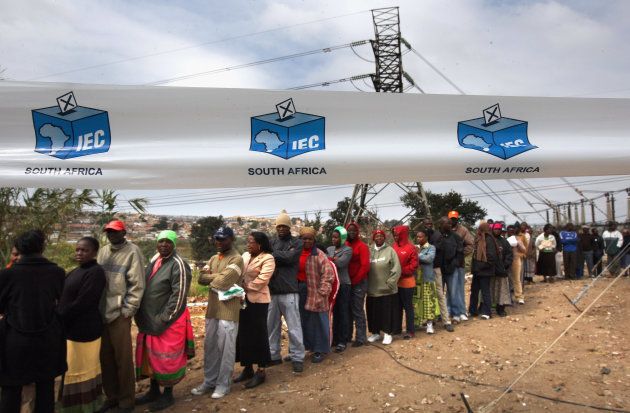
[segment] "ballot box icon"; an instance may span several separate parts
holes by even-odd
[[[72,91],[57,98],[58,105],[32,110],[32,116],[36,142],[35,152],[41,153],[61,159],[65,159],[101,153],[108,152],[111,145],[111,134],[108,113],[103,110],[79,106]]]
[[[298,112],[292,99],[288,99],[276,105],[277,112],[251,117],[251,134],[250,151],[266,153],[287,159],[310,152],[317,151],[325,149],[325,118],[321,116]]]
[[[502,117],[499,103],[483,110],[483,117],[458,122],[458,141],[460,145],[465,148],[481,151],[505,160],[530,150],[538,148],[529,142],[528,133],[528,122],[510,118]]]

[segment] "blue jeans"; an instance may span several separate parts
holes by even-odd
[[[447,288],[447,292],[446,296],[449,313],[452,317],[458,316],[466,314],[465,304],[463,302],[463,296],[464,292],[463,287],[463,282],[460,282],[460,269],[458,268],[451,274],[447,275],[443,275],[443,281]],[[463,276],[464,269],[461,267],[461,277],[463,281],[464,274]]]

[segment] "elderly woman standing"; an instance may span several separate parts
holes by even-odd
[[[391,344],[393,331],[401,324],[401,317],[398,290],[398,281],[401,275],[401,268],[398,256],[394,249],[385,243],[386,236],[384,231],[379,229],[374,232],[372,237],[374,244],[371,250],[370,267],[368,278],[368,296],[366,304],[367,310],[368,329],[372,333],[368,339],[371,344],[380,338],[380,332],[384,332],[383,341],[384,346]]]
[[[271,300],[268,284],[275,270],[275,260],[272,254],[272,249],[267,235],[261,232],[252,232],[247,239],[247,251],[242,256],[244,264],[244,272],[243,287],[246,293],[246,307],[240,310],[238,333],[236,341],[236,361],[241,363],[244,368],[240,374],[232,381],[236,383],[248,380],[245,384],[245,388],[253,388],[265,382],[265,368],[271,360],[267,326],[268,307]],[[253,369],[255,363],[258,367],[255,373]]]
[[[310,227],[303,227],[300,231],[300,235],[303,245],[303,250],[300,257],[298,275],[298,286],[300,301],[300,313],[305,349],[313,353],[311,359],[312,363],[319,363],[330,350],[329,297],[332,290],[334,276],[334,270],[325,253],[318,249],[315,245],[315,239],[316,231]]]
[[[66,345],[61,322],[56,310],[63,291],[65,271],[42,256],[46,237],[40,230],[32,230],[19,235],[14,245],[21,257],[11,268],[0,271],[0,314],[5,315],[0,321],[0,335],[2,342],[0,349],[0,384],[2,391],[0,402],[0,412],[5,413],[16,413],[20,412],[23,385],[36,383],[35,411],[39,413],[52,413],[54,409],[54,378],[66,372]]]
[[[338,226],[332,232],[331,239],[333,245],[327,248],[327,254],[331,262],[336,266],[339,278],[339,289],[333,310],[334,314],[333,319],[333,338],[332,342],[335,347],[335,352],[339,353],[345,351],[348,342],[350,342],[352,337],[351,302],[351,281],[348,271],[348,267],[353,253],[351,248],[345,244],[347,239],[347,232],[344,227]]]
[[[138,328],[136,355],[136,379],[150,378],[150,391],[136,399],[136,405],[151,403],[148,410],[157,411],[165,409],[174,404],[173,387],[185,377],[187,360],[194,356],[194,342],[189,312],[187,306],[187,297],[192,276],[190,266],[176,252],[177,233],[168,229],[159,233],[157,240],[157,253],[151,260],[145,271],[145,291],[138,311],[134,317]],[[160,386],[164,386],[164,392],[160,392]]]
[[[490,232],[490,227],[488,223],[484,221],[479,224],[474,245],[474,249],[471,270],[473,277],[470,296],[469,312],[473,314],[477,312],[479,299],[479,292],[481,291],[483,300],[480,310],[480,315],[482,319],[489,319],[491,316],[491,307],[492,301],[490,285],[490,279],[496,275],[496,265],[500,259],[499,254],[499,248],[495,239]]]
[[[67,342],[67,358],[68,370],[64,376],[62,382],[59,412],[73,412],[90,413],[99,410],[103,401],[100,356],[101,338],[103,327],[102,317],[99,311],[99,302],[106,284],[105,272],[101,266],[97,264],[96,259],[99,248],[99,243],[94,237],[83,237],[77,243],[75,249],[75,259],[80,266],[71,271],[66,278],[62,296],[58,306],[58,311],[62,318]]]
[[[503,223],[497,222],[492,225],[492,233],[497,243],[499,250],[499,258],[495,270],[495,276],[490,279],[490,286],[492,298],[492,302],[496,305],[496,311],[499,316],[503,317],[507,315],[505,307],[512,304],[509,280],[508,276],[512,266],[513,257],[512,246],[502,235],[505,229]]]
[[[554,282],[554,277],[557,273],[555,255],[556,257],[557,244],[556,239],[552,232],[554,227],[550,224],[546,224],[543,229],[543,233],[536,238],[535,243],[536,248],[539,252],[538,260],[537,262],[538,274],[544,276],[545,282]]]

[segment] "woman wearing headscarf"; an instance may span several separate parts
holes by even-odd
[[[329,299],[334,281],[335,272],[331,263],[325,253],[317,248],[315,244],[316,231],[311,227],[303,227],[300,231],[300,235],[303,245],[303,250],[299,260],[298,281],[298,286],[300,301],[300,313],[305,349],[312,352],[311,362],[316,363],[321,362],[326,354],[330,352],[330,333],[329,312],[330,306]]]
[[[396,329],[396,333],[402,332],[402,313],[405,312],[406,330],[403,339],[409,339],[415,336],[414,319],[413,294],[414,294],[416,282],[415,278],[418,265],[418,259],[415,247],[409,240],[409,227],[405,225],[393,227],[394,242],[393,247],[398,256],[401,268],[401,275],[398,284],[398,289],[400,309],[400,324]]]
[[[331,235],[332,245],[327,248],[327,254],[329,259],[336,267],[339,279],[339,289],[333,311],[333,334],[332,345],[335,346],[335,352],[339,353],[345,351],[348,342],[350,342],[352,337],[351,320],[351,280],[348,272],[348,268],[352,255],[352,248],[346,245],[347,235],[346,229],[341,226],[337,226],[333,231]]]
[[[67,344],[67,358],[68,370],[63,377],[60,395],[59,412],[72,412],[91,413],[99,410],[103,401],[100,356],[101,338],[103,327],[102,317],[99,310],[99,303],[106,284],[105,272],[101,266],[97,264],[96,259],[100,243],[94,238],[90,237],[84,237],[79,240],[75,247],[75,259],[80,266],[71,271],[66,278],[62,296],[58,306],[58,311],[62,318]]]
[[[30,230],[20,235],[15,241],[14,246],[20,255],[19,259],[11,268],[0,271],[0,314],[5,315],[0,321],[0,384],[2,391],[0,399],[0,412],[5,413],[20,413],[22,393],[22,386],[35,383],[36,392],[35,401],[35,411],[39,413],[52,413],[54,409],[54,378],[66,372],[66,343],[60,318],[57,312],[58,303],[61,297],[64,283],[65,271],[42,256],[46,236],[39,230]]]
[[[434,246],[429,243],[428,236],[426,230],[420,230],[416,235],[418,260],[419,264],[417,280],[417,290],[414,299],[416,325],[422,325],[426,323],[426,331],[429,335],[434,333],[433,321],[439,314],[439,310],[438,297],[433,266],[436,250]]]
[[[398,290],[398,283],[401,273],[401,266],[397,255],[393,248],[385,243],[386,233],[379,229],[373,232],[372,238],[375,244],[371,247],[370,270],[368,276],[368,295],[366,303],[368,329],[371,333],[368,342],[374,343],[381,337],[379,333],[383,332],[383,344],[388,345],[392,343],[394,330],[401,324],[401,317]]]
[[[526,251],[523,263],[524,273],[524,281],[531,284],[535,275],[536,269],[536,253],[535,240],[533,239],[532,230],[530,226],[526,223],[524,221],[521,225],[521,229],[526,238],[527,243],[526,246]]]
[[[483,300],[479,312],[482,319],[489,319],[491,316],[491,306],[492,300],[490,288],[490,279],[496,275],[496,265],[500,259],[499,254],[499,249],[496,241],[490,232],[490,227],[487,222],[482,221],[478,228],[475,240],[471,271],[473,275],[470,297],[469,313],[473,314],[478,312],[479,292],[481,291]]]
[[[271,298],[268,285],[276,267],[269,239],[265,233],[255,231],[249,234],[247,241],[247,252],[242,254],[244,266],[242,285],[246,293],[245,308],[240,309],[238,332],[236,342],[236,361],[241,363],[244,368],[240,374],[232,381],[236,383],[246,381],[245,388],[253,388],[263,383],[266,377],[265,369],[271,359],[267,326],[268,308]],[[254,373],[253,365],[257,364],[257,369]]]
[[[189,312],[187,306],[187,297],[192,276],[190,266],[176,252],[177,235],[174,231],[166,230],[159,233],[157,237],[157,254],[152,258],[145,271],[145,289],[139,309],[135,316],[138,329],[136,352],[136,380],[150,378],[150,390],[136,399],[136,405],[149,403],[149,411],[157,411],[165,409],[174,404],[173,387],[185,377],[187,360],[194,356],[194,340]],[[160,386],[164,387],[163,394],[160,390]]]
[[[492,234],[498,246],[499,252],[499,259],[497,263],[495,274],[490,280],[490,287],[492,299],[492,303],[495,304],[497,314],[502,317],[506,316],[505,306],[512,305],[510,287],[508,275],[511,269],[513,257],[512,247],[509,243],[502,235],[504,231],[504,227],[503,223],[497,222],[492,225]]]
[[[535,241],[535,246],[539,253],[537,264],[538,274],[544,276],[545,282],[554,282],[554,277],[557,273],[556,268],[556,260],[557,242],[555,237],[552,232],[554,227],[550,224],[546,224],[543,229],[543,233],[538,236]]]

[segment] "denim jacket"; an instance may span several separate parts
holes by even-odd
[[[435,276],[433,268],[433,263],[435,258],[436,248],[432,245],[428,243],[422,246],[418,255],[422,277],[423,282],[435,282]]]

